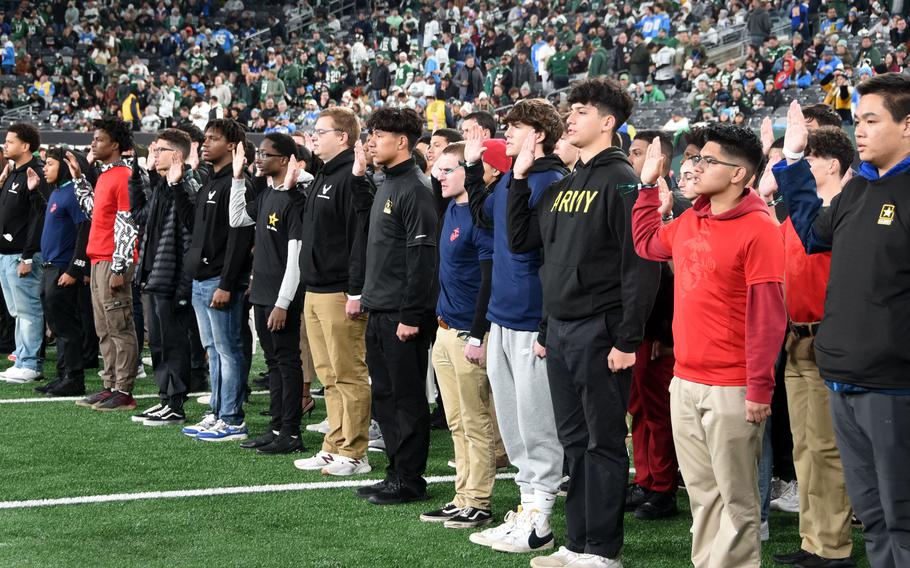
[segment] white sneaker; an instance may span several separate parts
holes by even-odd
[[[317,424],[309,424],[305,427],[307,431],[316,432],[324,435],[328,433],[329,429],[328,420],[327,418],[321,422]]]
[[[456,469],[457,464],[456,464],[455,460],[448,460],[447,462],[447,466],[453,469]]]
[[[196,398],[196,402],[199,404],[204,405],[210,405],[211,403],[211,395],[203,395]]]
[[[378,424],[375,420],[371,420],[368,432],[369,438],[368,447],[368,451],[379,452],[384,452],[386,447],[385,442]]]
[[[136,378],[139,379],[145,379],[147,378],[147,374],[145,370],[144,365],[140,363],[137,369],[137,373]]]
[[[12,384],[25,384],[34,382],[43,375],[40,372],[22,367],[12,367],[5,372],[0,378],[6,382]]]
[[[142,357],[141,362],[141,364],[152,368],[153,364],[151,356],[145,356],[147,357]]]
[[[792,481],[779,498],[775,499],[770,502],[770,509],[790,513],[799,513],[800,507],[798,485],[797,481]]]
[[[309,458],[298,459],[293,462],[295,467],[298,469],[308,471],[318,471],[332,463],[337,458],[332,454],[324,451],[320,451],[316,454]]]
[[[761,542],[766,542],[770,540],[770,530],[768,521],[762,521],[760,527],[760,536]]]
[[[506,515],[502,524],[469,535],[469,540],[474,543],[484,546],[491,547],[510,533],[523,518],[527,514],[522,511],[522,507],[520,505],[516,511],[509,511]]]
[[[555,553],[549,555],[532,558],[529,565],[533,568],[561,568],[566,566],[571,562],[582,556],[582,554],[571,551],[562,545]]]
[[[335,458],[331,463],[326,465],[321,471],[323,475],[343,476],[348,476],[366,474],[371,472],[371,467],[366,456],[361,459],[352,458],[341,456],[335,456]]]
[[[212,412],[204,415],[201,421],[194,425],[184,427],[181,432],[190,437],[196,437],[200,432],[213,429],[219,421],[217,417]]]
[[[525,553],[554,548],[555,540],[550,527],[549,516],[541,513],[536,509],[521,517],[521,522],[516,524],[515,528],[497,542],[492,545],[492,549],[500,552]]]
[[[577,558],[566,564],[566,568],[624,568],[619,558],[612,559],[597,555],[591,554],[580,554]]]

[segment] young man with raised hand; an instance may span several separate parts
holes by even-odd
[[[411,154],[422,130],[421,118],[411,109],[381,108],[368,118],[370,152],[376,164],[383,166],[386,178],[374,196],[361,184],[354,185],[358,207],[372,206],[370,211],[362,305],[369,314],[366,332],[366,357],[371,379],[373,411],[384,438],[389,462],[384,481],[360,488],[356,494],[377,506],[427,500],[425,472],[429,448],[430,417],[425,392],[428,352],[431,336],[436,328],[433,311],[436,256],[437,216],[429,181],[416,165]],[[366,173],[366,160],[362,144],[356,143],[352,174],[358,177]]]
[[[836,444],[827,390],[815,362],[814,349],[815,338],[824,310],[824,298],[829,278],[831,259],[830,252],[808,255],[788,217],[781,226],[785,241],[786,255],[785,295],[790,323],[790,332],[787,339],[785,379],[793,444],[793,457],[799,489],[801,546],[798,551],[773,557],[777,563],[801,566],[852,567],[851,507],[847,496],[842,465]],[[765,173],[786,192],[796,184],[813,185],[826,206],[841,192],[843,176],[849,171],[855,152],[851,140],[840,128],[828,126],[809,131],[804,158]],[[793,147],[793,136],[804,136],[808,126],[798,107],[792,105],[788,117],[788,134]]]
[[[819,373],[828,388],[834,429],[851,505],[864,527],[865,549],[871,565],[880,568],[898,568],[910,565],[910,488],[906,474],[910,460],[910,356],[905,340],[910,333],[910,224],[906,213],[910,208],[910,78],[895,72],[870,78],[859,85],[860,100],[857,108],[856,143],[862,161],[859,172],[827,206],[810,184],[781,184],[794,229],[809,253],[831,250],[831,265],[824,312],[814,344]],[[784,146],[787,163],[774,166],[775,173],[791,168],[801,159],[807,140],[806,132],[788,129]]]
[[[347,108],[331,107],[320,113],[314,132],[313,152],[323,163],[310,187],[303,211],[300,261],[301,279],[306,288],[304,303],[304,319],[316,373],[323,385],[329,429],[324,438],[321,450],[312,457],[295,461],[295,468],[306,470],[321,470],[324,474],[345,476],[369,473],[371,469],[367,457],[369,435],[371,397],[365,345],[366,314],[361,313],[361,296],[363,287],[368,209],[357,210],[352,185],[359,184],[368,192],[369,184],[364,175],[355,176],[352,170],[355,159],[353,147],[360,140],[360,128],[357,116]]]
[[[247,363],[242,343],[244,296],[249,283],[253,227],[232,228],[228,223],[231,188],[235,179],[252,194],[252,187],[244,172],[247,156],[234,150],[245,145],[246,137],[242,125],[230,119],[215,119],[208,123],[202,148],[203,160],[211,166],[212,171],[194,197],[183,184],[177,186],[174,197],[180,222],[191,232],[190,248],[185,260],[185,271],[192,279],[192,300],[202,344],[208,356],[211,387],[210,412],[197,424],[183,428],[183,434],[205,441],[244,440],[248,435],[243,408],[245,393]]]
[[[641,174],[642,185],[633,213],[633,232],[636,251],[644,258],[675,263],[674,334],[675,375],[670,385],[672,427],[677,456],[692,506],[693,523],[691,560],[696,568],[729,567],[758,568],[760,564],[760,509],[757,470],[761,449],[764,421],[769,415],[774,382],[773,369],[787,325],[783,298],[784,248],[782,235],[762,198],[746,185],[762,162],[762,146],[754,132],[738,126],[714,125],[705,128],[705,146],[691,159],[694,165],[693,190],[699,195],[692,208],[668,224],[662,224],[657,183],[663,161],[658,140],[651,144]]]
[[[534,354],[542,315],[541,283],[538,273],[541,261],[539,249],[515,254],[509,247],[507,211],[512,172],[503,174],[491,189],[487,187],[483,157],[488,148],[479,126],[473,129],[465,153],[466,188],[475,226],[494,229],[492,288],[486,317],[491,323],[487,352],[487,367],[499,429],[509,460],[518,470],[515,480],[520,490],[521,498],[519,509],[507,513],[503,524],[469,535],[472,542],[500,551],[522,553],[549,549],[554,546],[550,517],[562,477],[563,453],[557,435],[545,361]],[[563,123],[556,109],[544,99],[531,99],[518,102],[506,117],[506,154],[509,159],[517,156],[526,143],[533,146],[533,163],[528,173],[528,184],[531,188],[530,205],[536,204],[545,188],[568,173],[554,149],[563,132]]]
[[[44,315],[41,300],[42,278],[42,259],[40,246],[46,201],[50,192],[41,172],[42,163],[34,155],[40,147],[40,133],[31,124],[20,123],[10,126],[3,147],[3,156],[8,160],[2,174],[2,188],[0,192],[0,282],[8,311],[15,320],[15,364],[0,374],[0,380],[16,384],[30,383],[43,376],[43,359],[40,354],[44,333]],[[30,168],[40,177],[36,191],[29,191],[27,184],[27,173]]]
[[[657,291],[661,266],[636,256],[632,241],[631,212],[638,179],[623,150],[612,146],[614,131],[628,120],[634,104],[629,96],[615,81],[594,79],[575,84],[568,97],[572,109],[567,121],[567,141],[579,149],[579,161],[571,174],[547,187],[533,207],[528,203],[531,195],[527,177],[533,163],[533,141],[526,140],[514,164],[509,199],[508,236],[512,251],[520,253],[543,247],[542,285],[546,320],[541,327],[546,333],[536,348],[545,357],[559,440],[567,457],[569,480],[566,502],[566,546],[549,556],[532,559],[531,566],[622,567],[620,557],[623,541],[623,516],[628,474],[626,417],[635,356]]]
[[[302,304],[299,288],[299,259],[300,243],[299,228],[301,195],[297,187],[296,144],[287,134],[271,133],[263,138],[255,155],[256,171],[267,179],[267,188],[251,200],[242,172],[232,180],[229,208],[229,223],[232,228],[255,226],[254,247],[250,301],[253,306],[256,328],[269,371],[270,417],[269,429],[257,438],[241,442],[241,448],[254,449],[263,454],[287,454],[305,451],[299,432],[302,415],[303,374],[300,352],[300,336]],[[240,161],[244,149],[242,144],[234,148],[235,160]]]
[[[77,405],[103,411],[134,410],[137,404],[131,394],[139,364],[139,354],[133,317],[133,304],[132,283],[137,252],[136,244],[138,233],[136,222],[132,217],[128,184],[131,173],[130,166],[123,161],[123,153],[133,149],[130,125],[115,117],[95,120],[91,151],[95,160],[102,164],[94,189],[84,175],[75,156],[68,152],[67,164],[74,179],[77,199],[84,214],[92,220],[86,252],[91,264],[91,288],[95,326],[99,339],[104,367],[100,373],[103,383],[102,390],[76,402]]]
[[[491,231],[474,226],[464,185],[464,156],[465,144],[460,142],[447,146],[436,159],[434,175],[440,182],[443,197],[450,200],[443,219],[439,249],[439,279],[440,291],[436,309],[439,328],[436,334],[432,358],[454,446],[456,469],[455,497],[442,508],[420,515],[422,521],[443,523],[446,528],[472,528],[488,524],[492,521],[491,500],[495,477],[496,447],[489,383],[485,369],[486,351],[483,345],[489,326],[486,316],[491,284],[493,239]]]

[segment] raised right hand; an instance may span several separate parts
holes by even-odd
[[[482,130],[479,125],[476,125],[471,128],[466,137],[464,151],[464,158],[466,162],[475,163],[481,160],[482,156],[486,149],[483,145],[483,137]]]
[[[235,147],[232,158],[232,168],[234,179],[243,179],[244,175],[243,173],[246,159],[245,154],[245,149],[244,144],[238,143]]]
[[[352,176],[359,177],[365,176],[367,164],[365,153],[362,142],[359,140],[355,143],[354,150],[354,161],[352,167]]]
[[[808,130],[800,104],[795,100],[790,103],[787,116],[787,128],[784,140],[784,147],[788,152],[796,154],[804,152],[807,145],[808,135]]]

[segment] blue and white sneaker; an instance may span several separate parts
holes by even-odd
[[[218,421],[214,414],[209,413],[204,415],[203,419],[199,423],[182,428],[181,433],[190,437],[196,437],[200,432],[212,428]]]
[[[248,436],[248,431],[245,422],[238,425],[229,425],[218,419],[215,425],[208,429],[202,431],[197,435],[197,439],[205,441],[216,442],[238,440],[245,440]]]

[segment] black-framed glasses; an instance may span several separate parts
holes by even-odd
[[[255,157],[259,159],[263,159],[275,157],[284,157],[284,156],[280,154],[276,154],[265,152],[266,151],[257,150],[255,153]]]
[[[320,137],[330,132],[342,132],[342,129],[333,128],[331,129],[315,129],[313,130],[314,134],[315,134]]]
[[[730,167],[745,167],[740,164],[725,162],[709,156],[694,155],[690,159],[692,162],[693,166],[697,166],[701,163],[703,163],[707,166],[715,165],[722,165]]]

